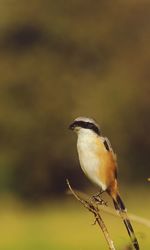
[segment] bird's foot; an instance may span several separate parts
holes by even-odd
[[[94,202],[98,205],[106,205],[107,207],[107,202],[105,201],[100,197],[101,195],[104,191],[100,191],[100,192],[94,195],[90,198],[90,202]]]

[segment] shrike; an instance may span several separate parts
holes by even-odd
[[[78,137],[77,142],[77,149],[79,157],[79,161],[82,169],[86,176],[102,190],[100,191],[106,191],[110,195],[113,200],[114,206],[119,213],[126,227],[128,233],[131,239],[133,245],[136,250],[139,250],[140,248],[133,229],[126,212],[127,211],[121,198],[118,190],[117,175],[117,163],[116,156],[114,153],[109,140],[101,135],[100,127],[93,119],[85,117],[77,117],[69,127],[72,130],[76,132]]]

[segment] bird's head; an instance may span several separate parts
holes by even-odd
[[[100,135],[100,128],[98,124],[96,123],[94,119],[86,117],[80,117],[76,118],[73,122],[73,123],[70,124],[69,129],[70,129],[76,132],[77,133],[79,133],[83,131],[86,132],[86,131],[90,131],[98,135]]]

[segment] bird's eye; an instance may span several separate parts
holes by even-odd
[[[91,130],[94,126],[92,123],[89,123],[88,126]]]

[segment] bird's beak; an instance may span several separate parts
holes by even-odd
[[[70,124],[68,128],[68,129],[73,130],[74,130],[75,126],[74,127],[74,122]]]

